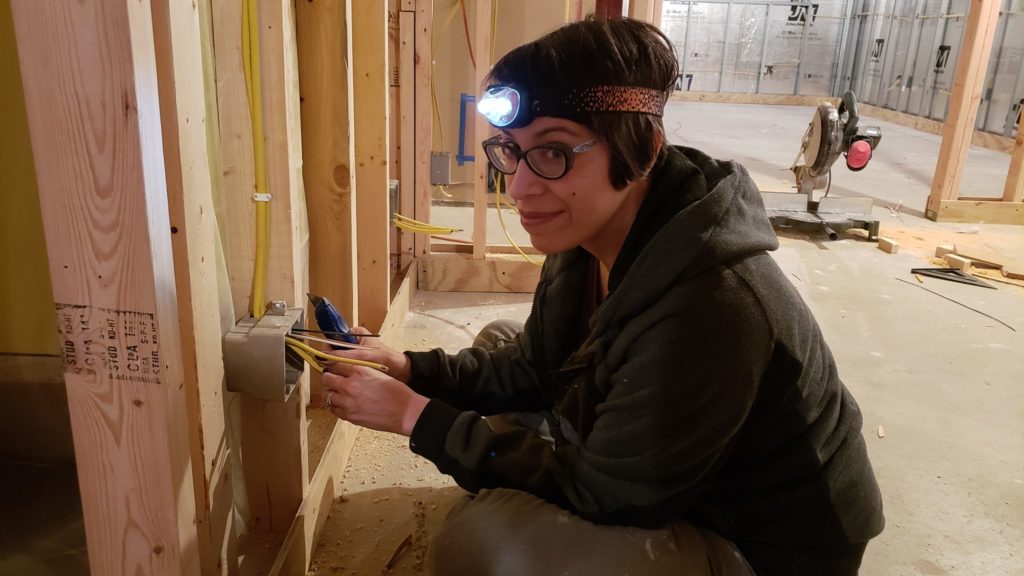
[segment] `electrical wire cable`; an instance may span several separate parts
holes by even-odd
[[[459,0],[461,8],[463,20],[465,36],[470,58],[474,69],[476,69],[476,62],[470,36],[467,11],[464,0]]]
[[[451,234],[462,231],[461,229],[439,226],[421,222],[404,216],[400,214],[395,213],[392,223],[397,227],[402,230],[410,232],[432,235],[441,234]]]
[[[254,318],[258,319],[263,316],[265,308],[265,294],[269,249],[269,229],[270,225],[269,206],[270,196],[267,192],[267,184],[262,113],[259,46],[259,27],[257,7],[254,0],[244,0],[242,18],[242,46],[243,66],[252,127],[254,171],[255,175],[256,229],[256,240],[251,299],[251,311]]]
[[[291,333],[289,336],[296,339],[311,341],[350,349],[365,350],[378,350],[375,347],[351,343],[337,340],[294,333]]]
[[[336,362],[367,367],[383,372],[388,372],[388,367],[377,363],[343,357],[330,354],[323,352],[293,338],[285,336],[285,340],[288,345],[298,348],[320,359],[332,362]]]
[[[315,370],[320,373],[323,373],[324,369],[315,358],[296,346],[288,344],[289,349],[290,349],[299,356]]]

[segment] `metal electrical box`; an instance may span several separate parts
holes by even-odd
[[[431,170],[430,175],[431,181],[431,185],[451,185],[451,152],[431,152]]]
[[[304,324],[304,312],[301,308],[285,309],[282,303],[258,320],[251,316],[242,319],[223,337],[224,364],[227,390],[243,393],[259,399],[279,401],[286,401],[291,394],[305,369],[303,360],[286,347],[285,338],[293,328],[302,328]]]

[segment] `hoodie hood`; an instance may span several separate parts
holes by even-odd
[[[766,213],[760,193],[745,169],[738,163],[717,161],[692,148],[672,146],[654,169],[650,188],[610,273],[608,298],[593,320],[598,323],[612,315],[631,315],[651,305],[680,277],[691,277],[716,266],[748,255],[778,248],[778,241]],[[630,298],[615,298],[618,292],[628,293]],[[627,300],[629,309],[620,309]]]

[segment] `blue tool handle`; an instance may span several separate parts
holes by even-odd
[[[327,298],[321,296],[316,303],[314,311],[316,321],[320,330],[324,332],[333,332],[332,338],[353,344],[358,344],[358,337],[352,334],[349,325],[343,317]],[[331,346],[335,349],[342,349],[342,346]]]

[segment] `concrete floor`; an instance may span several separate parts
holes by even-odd
[[[878,121],[885,135],[870,167],[856,175],[837,166],[832,195],[875,197],[883,234],[900,240],[903,250],[893,256],[852,235],[833,242],[786,232],[775,257],[814,312],[836,357],[843,380],[857,399],[864,415],[864,435],[885,502],[887,530],[869,546],[861,573],[868,575],[958,575],[1024,574],[1024,388],[1024,289],[1000,283],[996,291],[930,279],[916,282],[909,268],[934,266],[929,258],[936,245],[968,241],[1019,254],[1024,253],[1024,227],[937,224],[918,218],[927,197],[939,142],[938,137]],[[343,480],[343,496],[336,505],[315,560],[313,574],[377,574],[391,560],[393,574],[422,574],[426,543],[444,508],[460,494],[430,463],[409,453],[404,438],[362,431]],[[763,189],[786,190],[788,171],[812,108],[673,103],[665,116],[671,139],[744,164]],[[440,346],[452,352],[469,344],[479,327],[496,318],[525,318],[530,308],[529,295],[418,293],[406,321],[405,346],[411,350]],[[1007,170],[1009,156],[986,150],[972,150],[964,182],[964,192],[973,196],[998,196]],[[467,209],[447,208],[438,212],[455,224],[470,221]],[[392,557],[406,535],[413,544]],[[517,224],[507,222],[514,235],[521,234]]]

